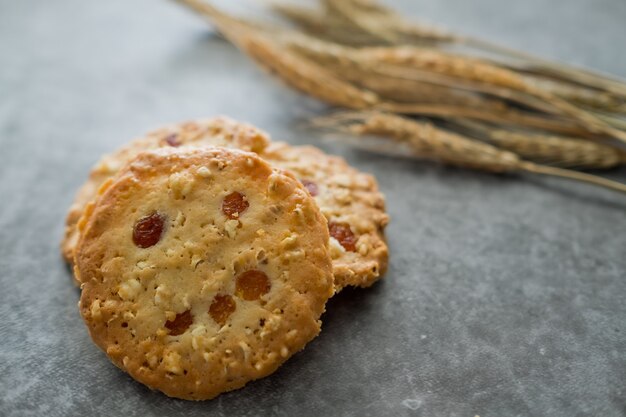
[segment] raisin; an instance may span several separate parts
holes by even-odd
[[[178,139],[178,135],[176,133],[172,133],[165,138],[165,141],[169,146],[174,147],[178,147],[182,144],[181,143]]]
[[[225,197],[222,203],[222,211],[228,218],[233,219],[237,219],[241,213],[243,213],[249,206],[249,202],[246,200],[244,195],[238,192],[233,192]]]
[[[165,326],[170,332],[170,335],[175,336],[183,334],[191,325],[193,322],[193,317],[190,311],[188,310],[182,313],[177,314],[174,320],[170,320],[166,321]]]
[[[139,248],[147,248],[153,246],[159,242],[163,232],[165,220],[164,216],[155,212],[138,220],[135,224],[133,232],[133,241]]]
[[[235,311],[236,307],[236,303],[230,295],[216,295],[209,309],[209,313],[213,320],[221,326],[225,324],[229,316]]]
[[[354,252],[356,249],[356,243],[357,239],[351,230],[349,224],[341,223],[329,222],[328,226],[330,235],[334,238],[348,251]]]
[[[259,270],[249,270],[239,275],[236,279],[236,287],[235,291],[237,296],[245,300],[249,300],[250,301],[259,299],[263,295],[269,292],[270,288],[270,281],[266,274]]]
[[[308,180],[302,179],[301,182],[305,188],[306,188],[310,195],[314,197],[318,195],[319,194],[319,190],[317,185],[315,182]]]

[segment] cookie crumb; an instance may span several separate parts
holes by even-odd
[[[126,301],[134,299],[138,294],[142,287],[140,282],[135,279],[130,279],[120,285],[117,293],[122,299]]]
[[[90,309],[91,317],[96,320],[99,320],[101,317],[100,301],[96,299],[92,303],[90,307]]]
[[[197,174],[203,178],[211,178],[213,174],[209,168],[205,166],[203,166],[199,168],[198,167]]]
[[[239,225],[239,221],[238,220],[230,219],[232,220],[227,220],[224,224],[225,230],[229,238],[231,238],[231,239],[235,238],[237,233],[237,229]]]
[[[163,366],[166,371],[176,375],[179,375],[183,373],[183,369],[180,365],[181,355],[174,351],[169,351],[164,355],[163,360]]]

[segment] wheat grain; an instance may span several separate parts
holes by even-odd
[[[272,3],[271,7],[274,11],[294,24],[306,33],[323,40],[336,42],[340,44],[355,46],[376,45],[381,44],[379,39],[361,31],[355,32],[352,27],[346,26],[346,21],[336,14],[327,14],[304,7],[297,6],[290,4],[276,3]]]
[[[442,32],[446,35],[439,38],[437,42],[469,46],[469,47],[498,55],[503,58],[512,58],[522,62],[519,65],[508,63],[513,68],[522,71],[534,72],[541,75],[548,75],[568,82],[598,89],[626,98],[626,84],[623,79],[557,62],[551,61],[487,41],[467,36],[463,36],[449,32]],[[380,20],[386,23],[386,30],[395,32],[395,39],[401,39],[405,42],[420,41],[421,25],[409,23],[394,11],[381,5],[375,1],[367,1],[367,7],[363,6],[363,0],[325,0],[327,8],[329,3],[335,4],[348,3],[342,7],[334,7],[339,12],[352,13],[360,19],[371,20]],[[360,10],[356,15],[353,10]]]
[[[428,122],[419,122],[393,115],[381,113],[372,113],[358,116],[354,119],[361,117],[361,121],[352,123],[348,128],[351,133],[361,135],[370,134],[388,137],[409,144],[414,154],[421,157],[439,160],[454,165],[494,172],[509,172],[518,164],[519,158],[513,153],[506,151],[502,151],[490,145],[474,141],[457,134],[440,129]]]
[[[313,62],[291,53],[286,49],[278,47],[274,44],[261,38],[250,37],[243,48],[262,65],[274,71],[287,83],[305,93],[331,104],[354,109],[369,109],[379,101],[378,97],[374,93],[357,88],[335,77],[320,66]]]
[[[501,173],[525,171],[538,174],[554,176],[601,186],[620,192],[626,193],[626,184],[616,182],[592,175],[581,173],[560,168],[540,165],[524,160],[514,153],[488,144],[475,141],[467,137],[439,128],[428,122],[421,122],[394,115],[382,113],[363,112],[342,114],[323,119],[318,119],[316,125],[360,135],[379,135],[409,145],[414,157],[436,160],[447,164],[490,172]]]
[[[424,86],[428,83],[450,89],[451,84],[470,92],[482,92],[512,100],[539,109],[546,110],[545,103],[538,103],[531,97],[524,97],[511,90],[495,87],[486,83],[479,84],[463,79],[452,79],[448,76],[426,71],[413,70],[402,79],[402,69],[385,66],[388,62],[379,63],[369,52],[372,48],[359,50],[294,34],[283,34],[282,39],[289,47],[313,61],[322,63],[337,76],[377,92],[388,93],[390,89],[406,88],[405,93],[412,91],[419,95],[420,88],[433,90],[433,86]],[[386,111],[437,116],[450,116],[455,114],[485,120],[498,121],[541,128],[560,133],[585,134],[585,130],[574,123],[527,114],[506,107],[500,102],[484,99],[480,106],[478,100],[459,95],[451,91],[448,95],[452,100],[443,100],[433,105],[425,106],[421,101],[398,103],[379,103],[374,106]]]
[[[536,86],[535,87],[546,91],[551,94],[580,105],[594,109],[618,113],[626,113],[626,104],[625,100],[618,96],[607,92],[597,90],[574,85],[556,80],[539,77],[534,77],[526,76],[527,82]]]
[[[437,51],[412,47],[393,47],[391,48],[369,48],[358,50],[359,58],[373,64],[382,62],[386,64],[432,71],[456,77],[512,89],[533,95],[544,100],[565,115],[575,118],[592,133],[605,134],[622,141],[626,142],[626,132],[617,129],[592,114],[573,105],[549,92],[535,87],[526,82],[524,78],[516,73],[476,59],[448,54]]]
[[[385,43],[393,45],[400,43],[422,42],[433,43],[454,41],[455,36],[450,33],[428,26],[415,24],[410,24],[390,9],[386,8],[375,2],[359,0],[324,0],[323,3],[326,9],[326,16],[340,15],[356,29]]]
[[[466,121],[456,121],[462,126],[477,133],[488,142],[501,148],[514,152],[523,158],[531,161],[565,168],[588,169],[604,169],[613,168],[622,164],[626,163],[626,152],[613,146],[599,142],[594,142],[583,140],[577,138],[504,130]]]
[[[461,98],[468,94],[460,95],[453,90],[460,90],[474,94],[479,93],[518,103],[543,112],[560,114],[550,105],[538,98],[518,91],[464,78],[457,78],[444,74],[412,68],[409,72],[406,68],[393,66],[370,59],[361,59],[358,50],[313,38],[290,33],[282,35],[281,40],[295,51],[316,62],[324,64],[325,68],[331,69],[336,76],[364,86],[374,91],[379,92],[374,86],[384,86],[389,94],[389,86],[397,86],[402,88],[398,94],[394,94],[394,101],[398,95],[402,97],[399,101],[406,102],[406,97],[411,94],[411,89],[415,90],[416,95],[420,93],[425,84],[450,90],[450,95],[459,97],[458,105],[475,105],[473,101],[467,102]],[[398,91],[397,87],[390,87],[394,90]]]
[[[431,50],[423,50],[420,57],[412,60],[411,56],[420,51],[401,53],[379,54],[378,59],[385,58],[397,65],[415,65],[419,68],[424,66],[441,71],[449,71],[453,75],[496,84],[532,94],[545,100],[565,114],[575,118],[593,133],[607,134],[626,143],[626,133],[618,129],[589,113],[541,89],[537,89],[525,82],[523,78],[514,72],[473,59],[455,57]],[[359,7],[360,1],[348,0],[324,0],[326,7],[339,13],[352,22],[356,27],[373,34],[377,34],[391,44],[397,44],[399,39],[397,31],[402,31],[406,26],[400,18],[392,11],[369,1],[369,7]]]
[[[404,47],[388,47],[366,48],[358,50],[357,58],[372,65],[383,63],[396,66],[407,67],[429,71],[488,84],[495,85],[520,91],[527,92],[531,89],[522,77],[511,71],[506,70],[469,57],[457,56],[430,49],[406,46]]]

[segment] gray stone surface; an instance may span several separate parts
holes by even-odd
[[[168,1],[2,0],[0,10],[0,416],[300,415],[393,416],[625,416],[626,410],[626,199],[610,192],[553,180],[525,177],[499,177],[379,157],[319,142],[319,136],[298,128],[298,123],[325,108],[283,87],[226,44],[209,35],[205,23]],[[328,303],[322,335],[273,375],[209,402],[195,403],[173,400],[145,388],[114,367],[90,341],[75,306],[79,296],[57,251],[64,215],[75,191],[96,159],[134,136],[163,123],[221,113],[249,121],[292,143],[315,143],[344,156],[357,167],[377,175],[393,219],[387,233],[393,257],[387,279],[369,290],[347,290]],[[493,0],[394,1],[407,14],[416,15],[533,52],[591,66],[625,76],[626,4],[623,0],[531,0],[514,2]],[[609,175],[626,181],[626,169]]]

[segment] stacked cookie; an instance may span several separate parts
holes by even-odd
[[[70,209],[62,249],[65,259],[74,264],[75,280],[81,287],[80,311],[96,344],[103,349],[114,363],[142,383],[173,397],[196,400],[207,399],[269,374],[320,332],[320,316],[329,297],[346,286],[367,287],[379,279],[386,269],[387,249],[382,232],[388,220],[375,179],[312,147],[297,147],[271,142],[266,134],[255,128],[223,117],[166,127],[134,141],[98,162]]]

